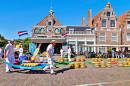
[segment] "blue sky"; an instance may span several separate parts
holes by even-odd
[[[60,21],[62,25],[82,25],[82,17],[85,16],[85,23],[87,23],[87,13],[89,8],[93,9],[92,10],[92,15],[93,17],[100,11],[105,7],[108,2],[108,0],[0,0],[0,34],[6,38],[7,39],[18,39],[19,37],[16,32],[20,31],[27,30],[30,36],[32,35],[31,31],[32,27],[32,25],[35,25],[48,15],[51,7],[51,2],[52,4],[53,9],[54,13],[54,16]],[[130,10],[130,0],[109,0],[117,16],[118,16],[124,13],[129,10]],[[28,37],[27,35],[20,37],[21,39]]]

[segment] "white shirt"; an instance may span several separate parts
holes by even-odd
[[[15,45],[9,44],[7,44],[5,48],[6,50],[6,55],[9,54],[13,54],[14,52]]]
[[[116,51],[112,50],[112,54],[114,54],[114,52]]]
[[[48,52],[50,56],[53,56],[54,52],[54,48],[53,44],[49,44],[47,48]]]
[[[21,53],[23,53],[23,48],[20,48],[19,51]]]
[[[61,48],[60,53],[63,54],[63,49],[62,50]]]
[[[3,49],[1,47],[0,49],[0,55],[4,54],[3,53]]]
[[[69,48],[68,51],[69,54],[71,54],[71,48]]]

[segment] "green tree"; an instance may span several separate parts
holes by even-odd
[[[4,47],[6,43],[4,40],[0,40],[0,47]]]
[[[25,50],[29,50],[29,43],[31,43],[31,38],[30,40],[27,36],[27,38],[23,39],[23,49]]]

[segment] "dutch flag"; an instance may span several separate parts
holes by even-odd
[[[24,35],[28,35],[27,31],[19,31],[17,34],[20,36]]]
[[[61,35],[65,37],[67,36],[67,32],[63,34]]]

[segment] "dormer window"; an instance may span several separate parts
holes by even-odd
[[[51,26],[51,22],[49,20],[48,25]]]
[[[110,17],[111,16],[111,12],[109,11],[107,11],[107,17]]]

